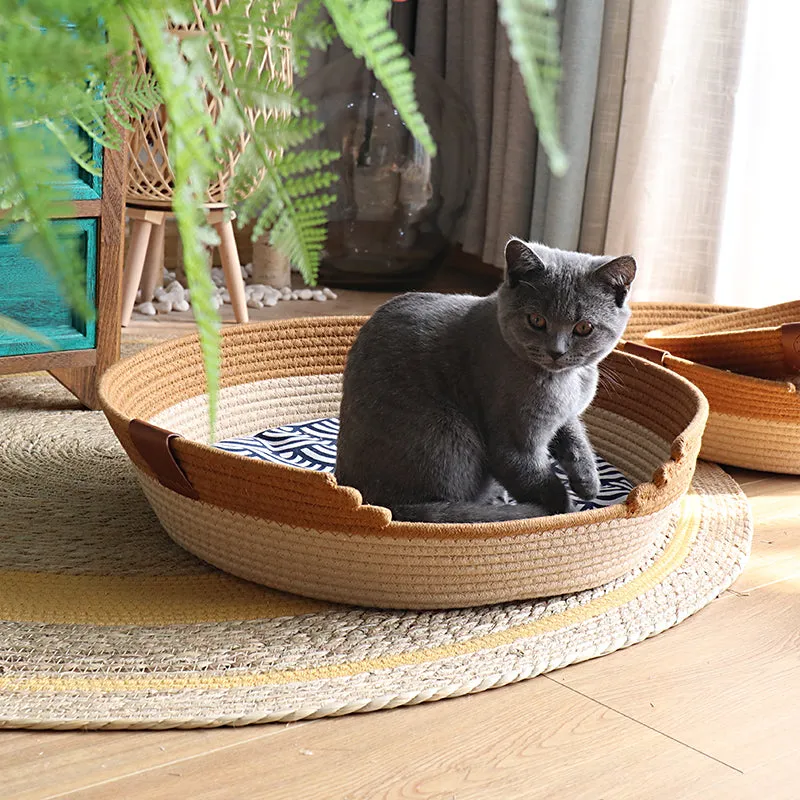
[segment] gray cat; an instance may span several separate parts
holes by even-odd
[[[608,258],[558,250],[512,238],[505,247],[506,275],[499,289],[489,297],[411,293],[389,300],[363,326],[350,352],[344,375],[336,472],[339,483],[357,488],[367,503],[389,507],[395,519],[407,521],[474,522],[527,518],[572,509],[565,487],[553,471],[551,456],[561,464],[576,495],[591,500],[599,492],[599,479],[592,449],[580,417],[594,397],[598,381],[598,363],[614,348],[630,316],[626,298],[637,269],[633,257]],[[517,505],[492,502],[504,488],[517,501]]]

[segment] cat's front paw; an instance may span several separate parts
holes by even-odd
[[[546,509],[549,514],[557,514],[568,513],[574,510],[574,505],[563,483],[554,475],[548,484],[542,494],[541,503]]]
[[[600,491],[601,485],[599,474],[596,467],[584,474],[572,476],[570,483],[571,488],[578,497],[586,501],[594,500],[598,495]]]

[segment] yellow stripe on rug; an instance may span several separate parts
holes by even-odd
[[[106,576],[0,571],[0,619],[51,624],[128,625],[149,626],[263,619],[312,613],[331,608],[331,604],[280,592],[221,573],[173,576]]]
[[[504,630],[448,645],[436,646],[383,657],[332,665],[257,673],[239,673],[235,675],[183,675],[173,676],[129,675],[119,679],[103,677],[74,677],[0,678],[0,689],[9,691],[48,692],[80,691],[87,692],[140,691],[177,691],[189,689],[231,689],[349,677],[369,671],[390,669],[471,654],[479,651],[511,644],[518,640],[569,627],[622,606],[658,585],[685,560],[690,551],[702,519],[703,502],[699,496],[692,494],[685,497],[674,533],[663,553],[651,566],[627,583],[584,605],[570,608],[550,616]]]

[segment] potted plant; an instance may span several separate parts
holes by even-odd
[[[168,118],[169,152],[175,183],[173,203],[206,371],[213,427],[219,371],[219,316],[211,300],[213,290],[204,250],[216,237],[202,215],[201,204],[233,143],[247,139],[230,179],[228,199],[236,209],[239,225],[254,222],[255,238],[269,231],[270,243],[287,256],[311,285],[315,282],[324,238],[325,210],[334,198],[333,177],[325,168],[337,154],[328,151],[297,149],[320,128],[309,105],[285,79],[257,80],[256,65],[282,47],[290,50],[296,72],[303,74],[312,48],[325,48],[337,33],[357,57],[362,57],[389,94],[409,130],[430,153],[437,147],[417,106],[409,63],[387,19],[392,0],[229,0],[121,0],[32,0],[4,3],[0,15],[0,36],[4,51],[0,71],[0,226],[14,226],[14,234],[57,280],[64,295],[79,313],[91,315],[75,263],[54,241],[51,219],[64,215],[65,200],[51,178],[69,158],[91,173],[95,169],[86,141],[118,149],[131,120],[162,103]],[[544,146],[554,171],[563,172],[566,162],[558,142],[556,111],[559,42],[552,0],[499,0],[513,55],[519,63]],[[153,75],[139,75],[134,68],[134,36],[145,50]],[[174,31],[200,20],[195,36],[174,36]],[[208,92],[219,104],[215,122],[207,112]],[[0,317],[0,330],[20,327],[14,320]]]

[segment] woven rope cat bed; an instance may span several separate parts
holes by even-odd
[[[586,420],[599,453],[635,483],[625,503],[566,515],[491,524],[445,525],[394,522],[388,509],[362,504],[358,491],[337,484],[333,475],[243,457],[215,448],[209,442],[204,379],[197,337],[191,336],[152,347],[108,370],[101,383],[100,394],[105,414],[134,465],[147,498],[170,536],[189,551],[233,574],[275,588],[323,600],[390,608],[448,608],[575,592],[602,584],[631,570],[660,547],[692,479],[707,414],[707,401],[688,381],[645,360],[615,351],[608,360],[615,379],[599,392]],[[349,316],[272,322],[224,329],[222,339],[221,397],[217,439],[227,439],[282,424],[337,415],[345,357],[364,319]]]
[[[709,401],[710,413],[700,456],[704,459],[734,466],[779,473],[800,474],[800,395],[796,382],[800,369],[800,301],[759,309],[745,309],[694,305],[637,304],[626,335],[630,340],[625,349],[662,365],[689,380],[701,389]]]

